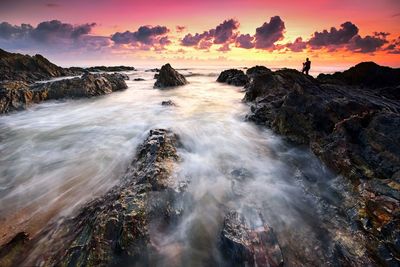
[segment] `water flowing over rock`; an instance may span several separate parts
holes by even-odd
[[[229,266],[244,266],[275,267],[279,267],[283,266],[283,256],[277,240],[272,229],[263,222],[262,218],[258,218],[257,223],[259,225],[250,225],[243,215],[235,211],[231,211],[225,216],[220,244],[221,253],[225,256]]]
[[[155,77],[157,80],[154,85],[155,88],[161,88],[179,86],[187,84],[187,81],[185,77],[174,69],[172,68],[170,64],[165,64],[167,65],[163,65],[159,72]]]
[[[249,79],[245,73],[241,70],[234,69],[230,69],[222,72],[221,73],[217,79],[217,82],[226,83],[232,85],[239,86],[243,86],[247,84],[249,80]]]
[[[379,88],[391,85],[393,90],[398,90],[399,82],[389,74],[400,71],[368,63],[359,65],[341,74],[333,74],[334,80],[327,81],[327,76],[320,76],[318,80],[294,70],[285,69],[256,76],[248,85],[244,100],[253,104],[248,119],[262,125],[268,126],[278,133],[297,143],[309,145],[314,153],[336,172],[349,178],[354,184],[354,197],[359,199],[359,206],[355,220],[359,222],[361,231],[365,231],[370,240],[369,252],[382,266],[395,266],[400,251],[398,226],[400,222],[399,192],[400,188],[400,145],[399,141],[400,103],[381,96]],[[369,78],[371,65],[374,69],[373,84]],[[381,80],[377,77],[385,77],[390,76],[390,80]]]
[[[125,75],[116,73],[114,74],[94,74],[86,73],[80,78],[67,79],[44,83],[40,83],[29,85],[25,82],[13,81],[0,83],[0,113],[5,113],[13,111],[25,109],[30,105],[34,103],[38,103],[46,100],[66,98],[73,98],[90,97],[108,94],[112,92],[122,90],[127,88],[125,81]]]
[[[136,156],[123,179],[121,184],[115,187],[102,197],[89,203],[73,218],[65,220],[61,224],[55,223],[42,233],[28,241],[24,238],[15,238],[8,244],[0,248],[0,255],[2,255],[2,266],[126,266],[126,264],[136,266],[151,266],[153,261],[157,259],[157,249],[151,241],[149,235],[149,229],[153,227],[160,228],[166,227],[170,220],[179,213],[173,206],[173,200],[179,191],[171,180],[173,170],[179,157],[176,150],[177,138],[172,132],[161,129],[150,130],[149,135],[142,145],[138,148]]]

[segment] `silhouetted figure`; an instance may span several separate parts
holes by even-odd
[[[303,73],[305,72],[307,76],[308,74],[309,76],[309,71],[311,67],[311,62],[308,57],[307,59],[306,57],[306,60],[303,64],[302,74]]]

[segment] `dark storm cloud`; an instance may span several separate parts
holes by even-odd
[[[0,23],[0,46],[5,49],[18,50],[40,51],[45,49],[47,51],[56,51],[61,52],[80,49],[94,49],[98,50],[102,47],[111,45],[108,37],[93,36],[89,35],[92,29],[97,24],[93,23],[89,23],[77,25],[74,25],[56,20],[46,21],[40,23],[35,27],[29,24],[13,25],[7,22]]]
[[[31,25],[27,24],[22,24],[19,26],[15,25],[11,25],[11,24],[7,22],[3,22],[1,23],[0,24],[0,38],[3,39],[15,39],[22,38],[27,36],[32,32],[33,28]]]
[[[338,29],[332,26],[330,30],[324,30],[321,32],[315,32],[308,41],[304,41],[300,36],[292,43],[283,44],[278,47],[280,49],[286,49],[295,52],[301,52],[307,48],[312,50],[325,49],[329,51],[334,51],[338,49],[342,49],[353,52],[362,53],[371,53],[382,50],[389,50],[388,48],[384,49],[385,44],[390,42],[386,39],[391,33],[383,32],[374,32],[373,35],[368,35],[363,37],[358,34],[359,30],[357,26],[351,22],[346,22],[340,25],[342,26]],[[390,48],[394,48],[391,45]]]
[[[391,41],[389,45],[385,48],[383,49],[386,51],[391,54],[400,54],[400,35],[398,38]]]
[[[230,20],[226,20],[215,28],[214,35],[214,43],[217,44],[222,44],[230,40],[234,35],[234,31],[236,31],[237,30],[239,26],[239,22],[237,20],[231,19]]]
[[[253,44],[254,38],[254,37],[249,34],[240,34],[236,39],[236,46],[241,48],[250,49],[254,47],[254,42]]]
[[[366,53],[371,53],[376,51],[384,46],[384,45],[389,42],[385,39],[387,37],[378,35],[361,37],[360,35],[357,35],[353,37],[348,46],[348,49],[355,52]]]
[[[283,45],[291,51],[294,52],[302,52],[307,46],[307,42],[304,42],[302,38],[300,37],[299,37],[292,43],[288,43],[285,45]]]
[[[32,29],[31,36],[36,40],[42,42],[47,42],[56,38],[67,39],[76,39],[83,35],[87,35],[96,24],[95,23],[78,25],[77,26],[67,23],[63,23],[57,20],[53,20],[51,21],[47,21],[39,23],[36,28]]]
[[[236,32],[239,26],[239,22],[234,19],[226,20],[213,29],[211,29],[202,33],[195,33],[194,35],[190,33],[184,36],[184,37],[181,41],[181,45],[186,46],[190,46],[194,47],[198,49],[208,49],[214,44],[222,44],[229,43],[233,42],[236,36]]]
[[[127,31],[120,33],[119,31],[111,36],[111,40],[118,44],[128,44],[134,47],[140,47],[148,49],[150,47],[155,45],[159,45],[163,46],[169,44],[170,40],[165,36],[169,31],[168,27],[162,26],[141,26],[138,30],[134,32]]]
[[[269,23],[265,22],[261,27],[257,28],[256,27],[255,42],[255,48],[264,49],[269,49],[273,48],[275,42],[276,42],[283,39],[284,35],[285,25],[282,19],[278,16],[275,16],[271,18]]]
[[[350,22],[346,22],[341,24],[341,28],[337,30],[334,26],[329,30],[324,30],[321,32],[315,32],[312,38],[307,42],[313,47],[324,47],[332,45],[339,45],[348,44],[351,39],[358,34],[359,29],[356,25]]]

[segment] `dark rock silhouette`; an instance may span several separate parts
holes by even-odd
[[[24,55],[16,53],[10,53],[0,49],[0,81],[6,81],[4,80],[14,81],[14,80],[27,82],[29,83],[40,80],[47,80],[56,77],[71,75],[77,75],[81,72],[65,69],[56,65],[52,63],[42,56],[38,54],[34,56]]]
[[[179,86],[187,84],[187,82],[184,76],[176,71],[176,70],[172,68],[170,64],[164,64],[160,70],[159,74],[155,77],[157,80],[154,85],[155,88],[163,88],[170,87]]]
[[[0,247],[0,255],[9,260],[5,266],[124,266],[128,265],[143,266],[153,266],[157,259],[157,249],[151,241],[149,234],[150,228],[165,229],[171,220],[179,214],[173,204],[174,199],[181,189],[175,187],[170,181],[174,166],[179,158],[176,151],[177,137],[171,132],[161,129],[150,130],[149,136],[137,150],[136,156],[124,177],[122,184],[115,187],[102,197],[94,200],[88,204],[73,218],[68,219],[59,224],[51,225],[41,233],[26,242]]]
[[[252,67],[246,70],[246,75],[250,78],[255,78],[253,77],[263,74],[272,72],[271,71],[271,70],[264,66],[257,66],[259,65]]]
[[[114,72],[129,71],[133,71],[137,70],[133,67],[129,66],[124,66],[120,65],[122,66],[96,66],[85,68],[75,67],[71,67],[67,69],[73,71],[78,72]]]
[[[30,85],[24,82],[13,81],[0,83],[0,113],[5,113],[18,110],[22,110],[34,103],[38,103],[46,100],[66,98],[73,98],[90,97],[108,94],[112,92],[122,90],[127,88],[125,81],[125,76],[121,74],[92,74],[86,73],[80,78],[65,79],[57,81],[44,83],[38,83]]]
[[[132,80],[137,81],[145,81],[145,79],[141,78],[135,78]]]
[[[161,70],[157,68],[152,68],[154,69],[148,69],[144,71],[146,72],[158,72]]]
[[[176,106],[176,105],[172,100],[168,100],[166,101],[162,101],[161,105],[164,106]]]
[[[217,82],[226,83],[232,85],[239,86],[243,86],[247,84],[249,80],[248,76],[241,70],[234,69],[230,69],[222,72],[221,73],[217,79]]]
[[[345,77],[350,74],[360,78],[345,78],[341,81],[327,83],[326,77],[315,79],[294,70],[285,69],[256,76],[248,85],[244,100],[253,104],[248,119],[271,128],[296,143],[309,145],[312,151],[334,171],[349,178],[354,185],[354,193],[353,197],[358,205],[354,220],[367,235],[369,240],[368,252],[380,265],[390,266],[396,263],[396,256],[399,252],[398,243],[400,216],[399,194],[400,190],[400,145],[399,141],[400,103],[379,95],[378,87],[392,85],[391,91],[398,91],[399,85],[395,77],[389,77],[386,81],[376,80],[371,84],[363,72],[364,68],[357,66],[336,76]],[[398,70],[381,67],[374,63],[375,77],[382,77],[388,73],[396,73]],[[355,207],[346,207],[350,210]]]
[[[322,83],[333,84],[346,85],[359,86],[371,88],[381,88],[383,87],[400,85],[400,69],[396,69],[388,67],[381,66],[373,62],[362,62],[347,70],[342,72],[337,72],[333,74],[322,74],[318,75],[317,79]]]

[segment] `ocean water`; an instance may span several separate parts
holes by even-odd
[[[257,210],[274,230],[281,246],[287,266],[329,266],[334,264],[334,248],[339,244],[355,258],[363,257],[365,250],[362,240],[355,234],[343,208],[349,199],[346,181],[332,173],[306,148],[296,147],[286,142],[269,130],[244,121],[249,108],[242,100],[244,94],[240,88],[214,82],[222,69],[213,68],[179,69],[189,80],[189,85],[166,90],[153,89],[154,73],[142,70],[127,72],[130,78],[127,90],[91,99],[52,101],[33,106],[27,110],[0,117],[0,243],[8,240],[16,233],[23,230],[34,234],[44,228],[47,223],[63,216],[72,216],[84,203],[104,193],[119,182],[135,153],[135,149],[146,137],[150,129],[159,128],[170,129],[179,135],[183,146],[179,151],[182,160],[175,176],[189,179],[188,189],[194,200],[187,204],[186,212],[173,234],[151,233],[152,238],[165,256],[160,266],[204,266],[211,254],[218,258],[217,240],[223,217],[230,209],[236,209],[246,214],[250,207]],[[234,179],[234,172],[243,172],[250,178],[238,181]],[[172,100],[177,106],[162,106],[161,101]],[[170,253],[176,243],[182,244],[178,252]],[[146,81],[132,81],[143,77]],[[249,215],[248,220],[256,220]]]

